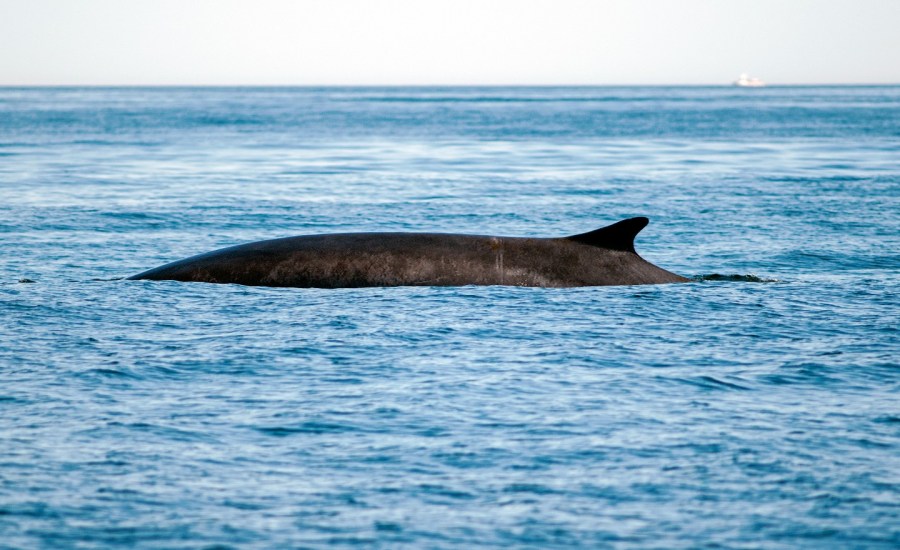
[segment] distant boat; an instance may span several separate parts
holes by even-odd
[[[739,87],[763,87],[766,85],[764,81],[756,77],[750,77],[748,74],[744,73],[739,76],[739,78],[733,84]]]

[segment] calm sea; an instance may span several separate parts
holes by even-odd
[[[333,545],[371,547],[898,548],[900,534],[900,87],[600,88],[0,88],[0,548],[277,548]],[[565,236],[640,214],[652,219],[636,243],[645,259],[696,281],[681,285],[552,289],[497,287],[353,289],[279,289],[121,279],[166,262],[241,242],[294,235],[354,231],[430,231],[525,236]]]

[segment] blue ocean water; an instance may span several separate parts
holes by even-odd
[[[321,546],[678,548],[895,548],[900,546],[900,214],[900,87],[608,88],[0,88],[0,548],[272,548]],[[652,219],[635,244],[645,259],[696,281],[681,285],[555,289],[499,287],[352,289],[286,289],[121,280],[128,275],[197,253],[263,238],[347,231],[433,231],[524,236],[560,236],[583,232],[638,214]]]

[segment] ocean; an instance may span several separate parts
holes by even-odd
[[[0,548],[268,548],[349,546],[399,548],[898,548],[900,537],[900,86],[774,87],[755,89],[724,87],[0,88]],[[651,218],[635,247],[650,262],[694,280],[687,284],[556,289],[504,287],[404,287],[325,290],[123,280],[132,274],[198,253],[260,239],[334,232],[416,231],[547,237],[582,233],[633,216]]]

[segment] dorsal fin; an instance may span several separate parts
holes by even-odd
[[[567,237],[565,238],[581,243],[613,250],[626,251],[636,253],[634,247],[634,240],[637,234],[649,223],[649,219],[645,217],[635,217],[589,232]]]

